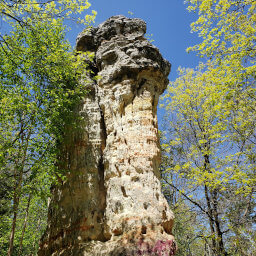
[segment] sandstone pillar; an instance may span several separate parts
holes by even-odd
[[[163,93],[168,83],[167,77],[170,71],[170,64],[163,59],[157,48],[152,45],[143,37],[146,31],[146,24],[141,19],[129,19],[123,16],[113,16],[98,27],[79,35],[77,41],[77,49],[81,51],[91,51],[95,52],[94,70],[100,78],[97,82],[88,84],[90,91],[79,107],[79,114],[83,116],[85,121],[81,130],[71,132],[72,135],[65,147],[63,161],[70,171],[64,184],[54,188],[49,210],[48,227],[40,246],[39,255],[159,255],[174,255],[175,247],[172,234],[173,215],[161,191],[159,167],[160,161],[160,153],[156,111],[159,95]]]

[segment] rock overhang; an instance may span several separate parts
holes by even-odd
[[[144,36],[146,32],[146,23],[142,20],[137,18],[133,19],[120,15],[111,17],[110,18],[95,28],[90,28],[78,35],[76,43],[76,49],[79,51],[90,51],[95,52],[95,65],[102,76],[101,84],[110,83],[113,81],[122,80],[124,74],[134,77],[143,71],[148,70],[157,81],[164,80],[161,84],[165,86],[159,89],[161,94],[169,82],[167,78],[171,69],[171,64],[163,58],[158,48],[151,44]],[[108,75],[108,79],[104,79],[106,72]]]

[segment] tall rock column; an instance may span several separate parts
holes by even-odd
[[[79,34],[77,41],[77,51],[95,51],[95,61],[91,64],[100,79],[91,85],[91,91],[80,105],[80,114],[88,117],[85,127],[77,134],[84,134],[86,141],[78,135],[78,143],[70,142],[72,145],[68,150],[71,162],[76,162],[70,171],[70,176],[65,183],[57,188],[51,202],[59,207],[49,217],[47,230],[41,244],[39,255],[154,255],[162,256],[167,255],[174,255],[175,249],[174,239],[172,235],[173,215],[161,191],[159,166],[160,162],[160,152],[156,112],[159,96],[165,89],[168,83],[167,77],[170,71],[170,65],[161,55],[158,49],[149,43],[144,37],[146,30],[146,23],[139,19],[129,19],[123,16],[114,16],[96,28]],[[61,229],[65,235],[58,237],[59,243],[53,240]],[[63,214],[69,217],[69,226],[63,222]],[[71,215],[69,201],[73,195],[72,206],[73,211]],[[72,219],[79,219],[73,225]],[[49,234],[54,230],[55,236]],[[73,232],[72,225],[76,227]],[[78,184],[84,184],[78,188]],[[65,187],[69,187],[69,193]],[[65,232],[68,227],[69,233]]]

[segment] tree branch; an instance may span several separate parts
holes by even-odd
[[[199,204],[195,201],[190,198],[184,193],[174,185],[170,183],[165,179],[164,179],[166,183],[172,187],[176,190],[189,201],[195,205],[204,213],[213,221],[214,221],[214,220],[206,210]]]

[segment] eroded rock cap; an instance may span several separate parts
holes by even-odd
[[[79,51],[96,51],[103,40],[109,40],[114,37],[122,35],[124,36],[133,35],[133,37],[142,37],[146,32],[146,23],[142,20],[137,18],[131,19],[126,17],[122,15],[116,15],[118,16],[113,16],[95,28],[91,28],[84,31],[79,34],[76,41],[76,49]]]

